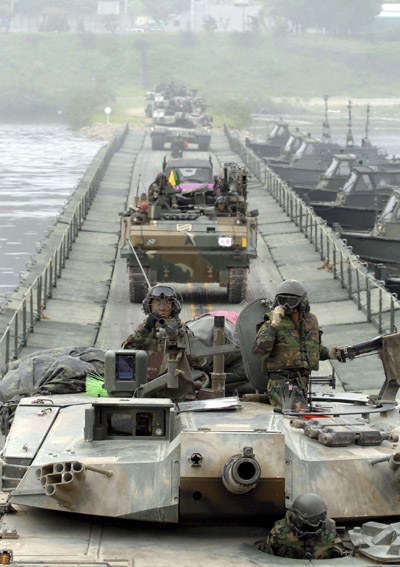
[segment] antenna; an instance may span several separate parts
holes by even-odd
[[[332,139],[331,136],[330,125],[328,119],[328,95],[324,95],[325,107],[325,117],[324,121],[322,125],[322,142],[325,143],[330,143]]]
[[[371,108],[369,104],[368,103],[367,108],[366,124],[365,131],[365,136],[362,141],[362,146],[370,146],[370,142],[368,137],[369,129],[370,112]]]
[[[354,141],[352,131],[352,115],[351,111],[352,105],[352,101],[350,100],[349,99],[347,109],[348,107],[348,127],[349,129],[346,138],[346,146],[349,147],[354,147]]]

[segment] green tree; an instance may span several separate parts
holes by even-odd
[[[207,16],[203,18],[203,27],[206,32],[211,33],[215,31],[218,27],[218,25],[215,19],[211,16]]]
[[[151,16],[157,20],[166,21],[170,14],[178,14],[190,10],[190,0],[142,0],[142,11],[144,15]]]

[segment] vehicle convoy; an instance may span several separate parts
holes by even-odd
[[[212,168],[207,160],[176,160],[165,166],[166,178],[171,179],[171,173],[183,183],[181,190],[175,178],[175,190],[169,185],[151,197],[135,203],[122,218],[122,231],[124,244],[120,256],[127,258],[130,286],[130,302],[141,302],[147,293],[148,281],[154,286],[157,282],[194,283],[216,283],[227,288],[228,302],[239,303],[245,298],[250,260],[257,255],[257,211],[247,211],[247,171],[233,163],[225,164],[223,176],[211,185]]]
[[[400,381],[398,360],[400,333],[386,335],[361,344],[341,347],[342,359],[352,359],[362,354],[379,352],[384,366],[385,377],[379,394],[368,398],[362,395],[316,394],[316,388],[328,378],[311,378],[307,409],[301,412],[290,410],[290,401],[278,412],[265,402],[266,382],[260,361],[251,352],[258,322],[262,321],[271,304],[270,300],[258,299],[249,304],[240,314],[236,326],[249,387],[249,394],[225,396],[224,355],[236,347],[224,340],[225,317],[214,316],[214,340],[210,347],[181,326],[160,325],[160,335],[165,341],[168,363],[166,372],[154,380],[147,382],[147,352],[128,350],[108,351],[105,355],[105,375],[101,398],[83,394],[61,395],[39,392],[21,399],[16,408],[8,404],[3,405],[2,425],[7,438],[2,455],[2,533],[4,550],[26,565],[40,564],[51,565],[67,564],[58,558],[64,555],[59,540],[50,539],[38,562],[35,538],[24,535],[31,513],[43,526],[43,512],[51,513],[48,522],[48,532],[67,521],[56,511],[72,514],[70,524],[79,522],[80,514],[106,518],[175,524],[203,520],[231,522],[244,526],[251,522],[265,526],[283,515],[297,497],[306,492],[316,493],[326,502],[330,516],[345,524],[353,520],[365,525],[342,535],[353,547],[355,556],[324,561],[328,565],[353,565],[392,564],[400,560],[398,545],[394,541],[398,524],[386,525],[398,518],[400,489],[399,414],[396,399]],[[79,547],[67,565],[136,565],[135,536],[128,533],[131,542],[119,543],[123,527],[118,523],[112,539],[96,547],[94,562],[86,544],[84,561]],[[212,357],[215,364],[208,380],[194,381],[188,362],[188,355]],[[292,565],[264,554],[254,545],[242,551],[250,565]],[[379,517],[381,523],[367,521]]]
[[[212,119],[206,112],[206,106],[201,98],[197,96],[196,91],[190,91],[185,88],[171,84],[162,87],[154,97],[154,101],[150,101],[151,110],[149,110],[149,101],[146,107],[146,114],[152,117],[153,121],[150,135],[152,150],[163,150],[166,144],[170,144],[171,150],[176,137],[180,136],[187,146],[191,144],[197,145],[197,149],[201,151],[208,151],[211,138]]]

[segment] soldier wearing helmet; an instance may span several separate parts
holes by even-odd
[[[216,216],[227,216],[229,215],[229,211],[227,199],[225,196],[218,196],[215,201],[215,206]]]
[[[155,181],[149,186],[148,192],[148,196],[149,202],[155,202],[159,203],[163,207],[168,208],[177,208],[177,199],[176,194],[177,192],[168,181],[165,173],[161,172],[156,175]]]
[[[179,316],[181,311],[183,302],[181,294],[168,285],[156,285],[150,289],[142,304],[143,310],[147,317],[125,341],[121,345],[121,349],[134,349],[147,351],[148,355],[148,379],[153,379],[165,372],[167,368],[167,356],[164,339],[157,338],[157,330],[161,327],[160,323],[165,323],[172,327],[178,327],[182,329],[183,325]],[[206,361],[201,357],[188,357],[190,366],[196,368],[201,368]]]
[[[345,555],[345,548],[336,533],[336,525],[334,520],[327,518],[327,507],[324,501],[319,495],[312,493],[306,493],[297,497],[287,512],[285,518],[275,523],[269,535],[260,546],[261,551],[274,555],[287,558],[313,560],[340,557]]]
[[[182,308],[182,299],[181,294],[176,292],[171,286],[163,285],[156,285],[150,289],[142,304],[143,310],[147,317],[123,343],[120,348],[127,349],[135,349],[147,351],[149,355],[148,368],[148,375],[149,379],[153,379],[164,371],[166,367],[165,352],[164,343],[158,339],[156,333],[158,328],[160,328],[160,320],[163,320],[171,326],[181,325],[181,321],[179,315]]]
[[[316,316],[310,312],[310,307],[306,291],[302,283],[296,280],[285,280],[278,288],[272,305],[273,309],[266,317],[266,321],[260,327],[253,345],[253,354],[265,360],[265,369],[268,381],[267,386],[267,392],[271,405],[283,407],[287,405],[297,410],[307,408],[307,397],[308,381],[311,371],[318,370],[320,360],[335,359],[340,361],[340,350],[334,346],[330,350],[321,344],[321,333]]]

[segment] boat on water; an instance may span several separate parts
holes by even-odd
[[[291,135],[289,127],[289,123],[281,119],[274,121],[271,132],[265,141],[257,140],[252,140],[246,136],[245,140],[246,146],[253,150],[259,157],[278,157],[289,139]]]
[[[324,200],[312,200],[311,196],[323,193],[323,191],[310,193],[307,202],[314,209],[315,213],[325,219],[330,224],[339,223],[343,228],[357,230],[367,230],[373,228],[376,216],[381,212],[392,193],[393,189],[400,186],[400,171],[377,171],[375,167],[359,166],[354,168],[350,177],[345,185],[338,192],[334,201],[329,202]]]
[[[318,182],[317,186],[297,185],[292,186],[293,190],[301,197],[306,200],[310,194],[318,200],[320,195],[322,196],[321,200],[334,200],[338,191],[349,177],[356,160],[354,154],[340,153],[333,155],[331,162],[324,173],[321,176]]]
[[[400,187],[393,191],[380,215],[376,219],[374,227],[371,231],[360,231],[346,230],[341,227],[337,227],[341,236],[360,258],[372,265],[381,264],[394,275],[399,275],[400,269]]]
[[[323,143],[319,140],[307,134],[303,139],[300,147],[291,159],[289,163],[269,163],[268,165],[284,180],[291,186],[299,185],[316,186],[322,174],[324,173],[330,162],[333,154],[340,152],[340,145],[332,142],[327,143]]]

